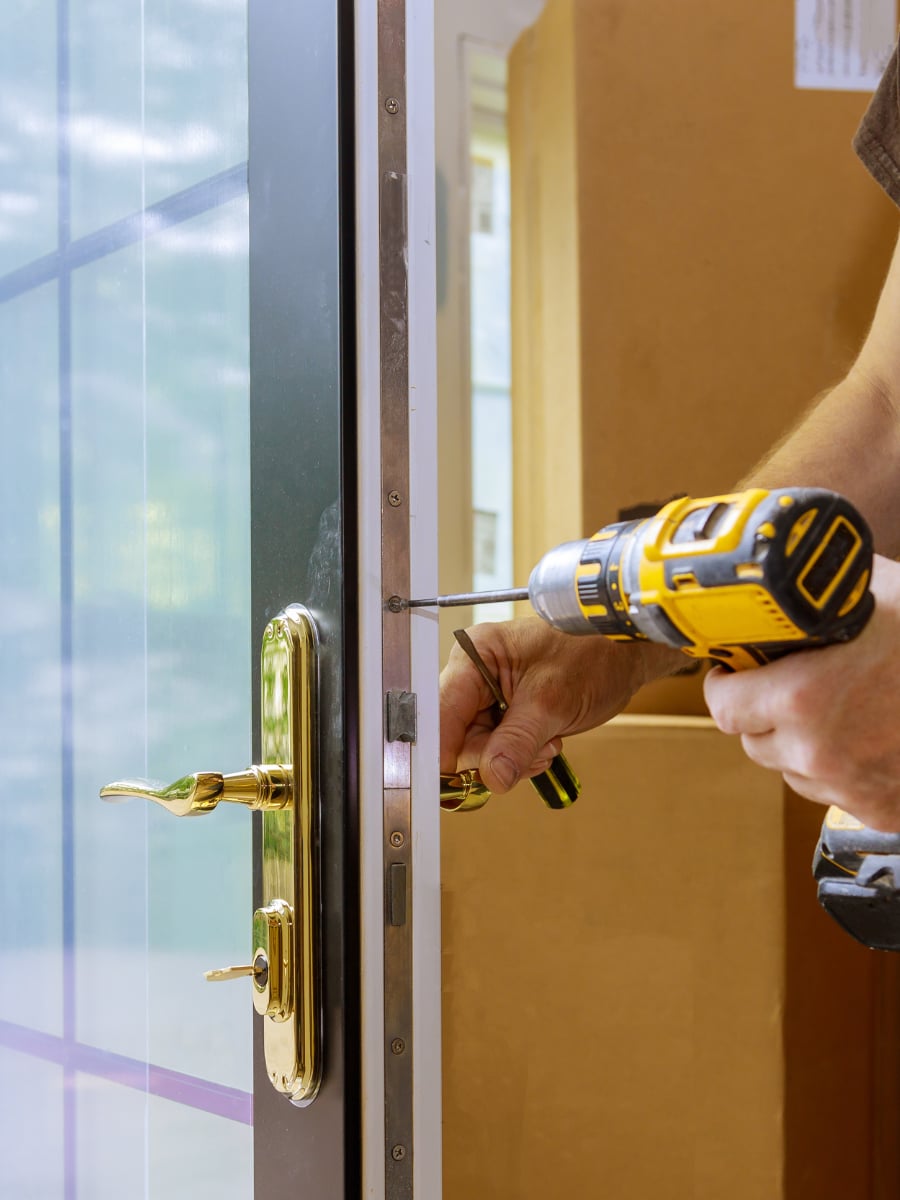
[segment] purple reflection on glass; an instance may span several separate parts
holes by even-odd
[[[34,1057],[59,1064],[71,1072],[81,1072],[243,1124],[252,1125],[252,1097],[250,1093],[104,1050],[33,1030],[8,1022],[0,1021],[0,1046]]]

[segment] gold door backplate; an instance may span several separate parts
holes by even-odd
[[[251,964],[208,972],[211,981],[251,977],[254,1007],[264,1020],[264,1050],[268,1077],[277,1090],[296,1105],[307,1105],[316,1097],[322,1078],[319,859],[319,800],[317,755],[317,635],[312,617],[303,606],[293,603],[267,624],[263,637],[261,659],[261,764],[231,775],[200,771],[168,785],[131,779],[105,785],[100,794],[105,800],[135,796],[153,801],[178,817],[209,814],[221,802],[234,802],[262,812],[262,906],[253,914]]]
[[[289,993],[282,1008],[265,1016],[264,1041],[267,1070],[272,1085],[298,1105],[312,1102],[321,1083],[321,966],[319,942],[318,785],[316,746],[317,641],[314,623],[306,608],[292,604],[267,625],[262,642],[261,752],[264,764],[292,763],[294,805],[284,809],[264,809],[262,817],[262,881],[264,904],[254,917],[254,955],[270,952],[275,928],[283,956],[280,973]],[[257,1011],[262,1011],[259,978],[254,978]],[[270,957],[269,987],[273,981]]]

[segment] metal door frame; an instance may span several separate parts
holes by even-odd
[[[337,0],[338,121],[335,130],[328,126],[328,103],[304,69],[304,57],[328,56],[333,48],[302,20],[309,14],[288,0],[250,0],[250,70],[251,354],[266,355],[267,383],[291,374],[303,318],[298,282],[283,271],[285,254],[315,253],[321,234],[303,226],[305,193],[316,181],[305,177],[298,146],[336,139],[340,178],[341,546],[344,643],[343,712],[344,778],[338,794],[325,788],[322,819],[324,856],[325,1084],[310,1108],[296,1111],[268,1089],[258,1043],[255,1052],[255,1167],[257,1200],[298,1194],[398,1200],[413,1196],[438,1200],[441,1188],[440,1069],[440,918],[437,760],[437,621],[427,614],[406,619],[408,643],[383,644],[385,586],[382,577],[383,515],[400,516],[408,531],[409,587],[433,592],[437,578],[436,305],[434,239],[433,15],[430,0]],[[416,743],[402,746],[409,772],[405,957],[386,956],[387,880],[396,851],[386,836],[385,679],[395,677],[399,644],[411,691],[419,696]],[[390,348],[405,360],[406,381],[393,389],[394,410],[406,403],[406,426],[391,462],[381,462],[386,377],[400,378],[381,345],[385,274],[381,197],[387,131],[405,164],[407,328]],[[253,573],[276,572],[285,598],[303,601],[304,572],[285,559],[283,542],[266,527],[283,488],[271,474],[275,459],[288,471],[302,451],[303,433],[282,427],[282,438],[254,448]],[[401,92],[402,112],[385,105],[385,52],[400,44],[392,89]],[[384,997],[403,990],[409,1026],[399,1039]],[[387,500],[383,482],[395,469],[409,486],[396,511]],[[399,1135],[385,1120],[386,1086],[404,1127]],[[254,633],[274,614],[263,600],[253,599]],[[252,398],[260,379],[251,373],[251,421],[263,413]],[[401,147],[390,123],[396,114],[406,126]],[[279,338],[268,325],[276,305]],[[254,304],[254,279],[266,297]]]
[[[386,770],[390,766],[383,722],[386,678],[396,677],[395,649],[383,646],[384,605],[390,590],[388,577],[382,582],[382,516],[393,471],[408,478],[408,499],[402,495],[397,510],[408,513],[410,588],[420,594],[433,594],[437,583],[437,486],[435,216],[434,193],[434,54],[433,7],[429,0],[356,0],[357,259],[360,606],[360,705],[361,933],[362,961],[363,1192],[367,1200],[399,1200],[400,1196],[439,1200],[441,1192],[441,1107],[440,926],[437,698],[438,648],[436,618],[424,614],[409,621],[408,689],[417,696],[417,731],[407,759],[411,785],[408,813],[411,828],[407,919],[411,925],[408,957],[384,958],[389,868],[396,859],[385,820]],[[371,449],[382,444],[384,377],[397,365],[382,362],[383,251],[379,210],[385,161],[385,123],[396,150],[405,157],[407,330],[398,354],[405,356],[408,375],[408,442],[394,462],[378,460]],[[399,1031],[392,1025],[397,1008],[385,1007],[385,991],[404,990],[412,1037],[400,1037],[404,1069],[393,1071]],[[399,1133],[385,1123],[385,1085],[396,1087],[407,1089],[394,1107],[409,1127]],[[386,91],[384,55],[394,45],[405,49],[392,66],[390,95]],[[405,121],[405,145],[398,147],[389,123],[396,116]],[[401,1160],[390,1153],[398,1144],[404,1148]]]

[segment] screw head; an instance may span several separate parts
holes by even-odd
[[[403,833],[399,831],[391,832],[390,841],[391,846],[398,848],[402,847],[405,841]]]
[[[385,110],[391,115],[396,115],[399,111],[400,106],[398,100],[394,97],[388,97],[385,102]]]
[[[387,602],[387,607],[390,612],[395,613],[399,613],[403,611],[405,606],[401,597],[394,595],[389,598]]]
[[[405,1049],[405,1041],[401,1038],[394,1038],[391,1043],[391,1050],[394,1055],[400,1055],[404,1053]]]
[[[396,490],[390,492],[388,497],[389,503],[392,507],[396,507],[400,506],[402,499],[400,493]]]
[[[392,1158],[396,1161],[400,1161],[404,1159],[406,1154],[405,1146],[400,1145],[395,1145],[391,1150]]]

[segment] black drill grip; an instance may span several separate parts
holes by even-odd
[[[842,928],[862,944],[874,949],[898,951],[900,947],[900,833],[883,833],[870,828],[833,806],[826,815],[813,860],[813,875],[818,881],[818,899],[822,906]]]

